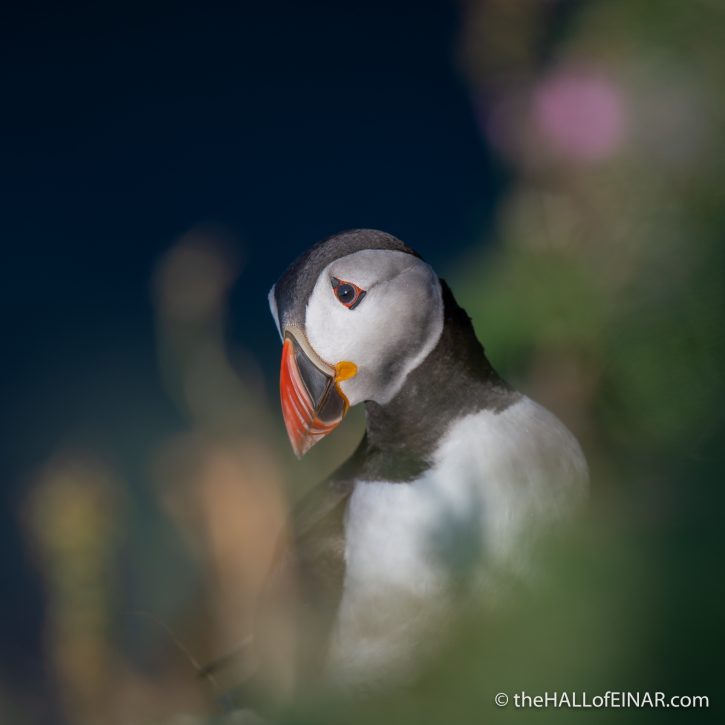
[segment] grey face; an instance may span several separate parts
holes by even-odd
[[[293,262],[270,291],[269,300],[273,315],[279,329],[286,325],[303,325],[307,303],[321,273],[331,263],[345,256],[364,250],[385,250],[403,252],[415,258],[419,257],[414,251],[394,236],[381,231],[361,229],[344,232],[319,242]]]
[[[343,402],[343,415],[348,406],[366,400],[387,403],[402,386],[409,372],[419,365],[436,345],[443,327],[443,307],[440,282],[431,268],[399,240],[382,232],[361,230],[342,234],[318,244],[294,263],[270,292],[270,307],[279,331],[285,342],[281,380],[283,410],[293,446],[299,455],[330,429],[329,422],[323,421],[316,396],[316,384],[326,380],[325,389],[336,393]],[[302,362],[291,354],[298,348],[306,351]]]
[[[312,347],[322,359],[333,365],[343,362],[353,363],[357,371],[354,376],[341,382],[340,386],[352,405],[365,400],[373,400],[382,404],[388,402],[401,387],[408,373],[422,362],[438,341],[443,327],[443,308],[439,280],[428,264],[404,252],[381,250],[364,250],[335,260],[322,271],[309,298],[305,312],[304,331]],[[351,307],[338,293],[341,283],[354,290],[359,301]]]

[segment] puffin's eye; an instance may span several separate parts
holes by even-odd
[[[334,293],[338,300],[349,309],[354,309],[362,300],[367,292],[353,283],[349,282],[333,277],[331,281]]]

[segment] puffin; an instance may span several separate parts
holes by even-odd
[[[525,572],[538,535],[573,514],[589,485],[587,464],[577,439],[552,413],[509,385],[491,365],[465,311],[458,305],[449,286],[416,251],[389,233],[366,228],[339,233],[312,246],[289,266],[269,292],[269,306],[282,342],[280,389],[282,415],[292,449],[299,458],[336,429],[352,406],[365,406],[365,434],[351,457],[302,499],[294,514],[292,553],[298,577],[309,645],[300,665],[303,674],[348,690],[366,692],[411,678],[422,661],[439,646],[463,592],[485,592],[495,585],[496,571]]]

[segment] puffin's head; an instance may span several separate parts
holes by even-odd
[[[372,230],[355,230],[336,235],[318,243],[294,262],[270,291],[268,300],[283,342],[280,387],[283,416],[294,452],[300,457],[339,424],[350,406],[368,400],[385,405],[400,390],[408,374],[422,362],[435,347],[443,329],[443,305],[440,281],[432,269],[412,250],[392,235]]]

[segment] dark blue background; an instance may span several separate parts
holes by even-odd
[[[16,511],[28,474],[60,445],[77,444],[102,452],[132,482],[141,476],[149,454],[166,432],[186,425],[161,388],[156,362],[150,279],[157,257],[190,227],[209,222],[224,224],[241,241],[246,259],[244,274],[234,291],[230,337],[267,364],[277,356],[278,341],[266,307],[266,291],[289,261],[318,238],[358,225],[385,229],[403,238],[442,270],[463,247],[483,238],[502,181],[481,139],[464,79],[456,65],[457,13],[453,2],[371,3],[155,3],[135,8],[127,2],[28,6],[1,21],[2,107],[0,141],[3,341],[0,368],[2,496],[0,543],[3,553],[0,632],[5,677],[36,677],[43,611],[40,587],[21,544]]]

